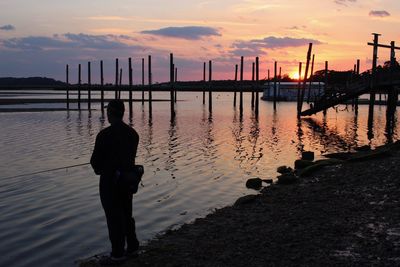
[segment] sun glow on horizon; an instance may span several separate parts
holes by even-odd
[[[297,80],[299,80],[299,73],[297,72],[291,72],[289,75],[290,78]]]

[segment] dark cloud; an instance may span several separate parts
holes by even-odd
[[[373,10],[369,12],[369,16],[378,17],[386,17],[390,16],[390,13],[384,10]]]
[[[211,27],[193,26],[187,26],[183,27],[171,27],[163,28],[156,30],[150,30],[140,32],[143,34],[148,34],[169,37],[178,38],[190,40],[198,40],[204,37],[211,36],[221,36],[221,35],[217,29]]]
[[[290,47],[298,47],[308,45],[310,42],[317,45],[322,43],[319,40],[303,38],[279,37],[270,36],[263,39],[256,39],[248,41],[238,41],[232,44],[233,51],[231,52],[235,55],[252,56],[256,56],[266,54],[265,49],[276,49]]]
[[[8,24],[9,25],[0,26],[0,30],[7,31],[12,31],[16,29],[15,26]]]
[[[348,3],[354,3],[358,0],[334,0],[335,3],[339,5],[346,6],[347,6]]]

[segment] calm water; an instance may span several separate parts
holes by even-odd
[[[140,139],[137,162],[145,164],[144,186],[134,198],[134,211],[139,239],[143,242],[168,229],[204,216],[217,208],[232,204],[239,196],[255,192],[245,188],[244,183],[249,177],[276,178],[276,168],[281,165],[292,165],[302,149],[315,151],[319,159],[321,153],[348,150],[361,145],[370,144],[374,146],[387,142],[388,137],[385,131],[385,107],[376,107],[373,131],[367,132],[367,106],[361,106],[358,118],[351,112],[330,110],[325,118],[320,115],[298,122],[295,115],[296,108],[294,103],[281,103],[274,113],[271,103],[260,101],[260,120],[255,119],[249,106],[249,95],[245,94],[245,111],[242,120],[232,106],[232,93],[215,93],[213,114],[209,117],[208,108],[201,104],[201,93],[180,93],[176,109],[177,115],[175,123],[170,123],[168,102],[153,103],[153,117],[149,117],[147,103],[144,107],[139,103],[135,103],[133,118],[124,117],[139,133]],[[110,250],[105,219],[98,195],[98,178],[88,165],[79,167],[9,179],[10,176],[88,162],[92,151],[96,134],[109,124],[101,118],[99,110],[90,113],[86,111],[52,112],[0,113],[0,152],[0,214],[0,266],[73,266],[75,260]],[[400,131],[396,128],[392,139],[397,140]],[[157,92],[155,97],[162,98],[167,96]]]

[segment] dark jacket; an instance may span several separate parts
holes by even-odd
[[[109,177],[113,177],[117,170],[129,170],[135,163],[135,159],[139,140],[139,136],[135,130],[123,122],[122,121],[113,124],[99,132],[97,136],[93,153],[90,162],[96,174]]]

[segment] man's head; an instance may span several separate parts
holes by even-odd
[[[107,114],[108,120],[111,124],[112,123],[116,121],[121,121],[123,117],[125,109],[123,101],[118,99],[115,99],[110,101],[107,107]]]

